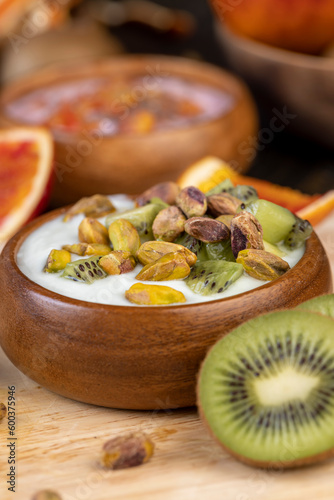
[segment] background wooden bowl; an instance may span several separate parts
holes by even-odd
[[[234,76],[211,65],[181,58],[158,56],[122,56],[107,60],[76,67],[60,65],[35,73],[23,80],[10,84],[3,92],[0,104],[0,125],[18,125],[7,116],[4,109],[5,105],[28,92],[49,85],[87,77],[123,74],[130,76],[134,74],[164,74],[183,77],[221,89],[231,94],[235,101],[235,106],[221,117],[185,128],[153,132],[146,135],[118,135],[97,140],[87,138],[86,134],[56,134],[56,180],[52,205],[57,206],[73,202],[85,195],[122,193],[136,194],[161,181],[177,179],[183,169],[208,154],[217,156],[227,161],[231,161],[239,171],[244,172],[249,166],[249,155],[245,153],[240,145],[250,137],[256,137],[258,124],[256,109],[250,94],[244,84]]]
[[[240,36],[232,32],[224,25],[217,24],[217,33],[223,49],[231,67],[249,83],[264,93],[270,105],[276,108],[284,117],[282,124],[331,148],[334,147],[333,135],[334,123],[334,58],[309,55],[281,49]]]
[[[17,252],[26,237],[42,224],[63,213],[63,208],[47,214],[33,221],[9,241],[0,258],[0,343],[10,360],[24,373],[43,386],[59,394],[76,400],[108,407],[131,409],[157,409],[182,407],[196,404],[195,387],[198,368],[208,349],[223,335],[243,322],[257,315],[282,308],[291,308],[312,297],[332,291],[332,281],[328,259],[320,242],[314,233],[307,242],[306,252],[297,265],[276,281],[249,292],[221,300],[192,305],[153,307],[110,306],[85,302],[68,298],[47,290],[28,279],[19,269],[16,263]]]

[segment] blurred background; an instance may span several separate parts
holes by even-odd
[[[323,194],[334,187],[334,0],[323,0],[319,3],[308,0],[292,0],[288,3],[277,0],[211,0],[172,0],[16,0],[8,3],[3,0],[0,4],[1,35],[1,80],[5,93],[27,76],[46,67],[66,61],[85,64],[89,60],[110,58],[124,54],[160,54],[185,57],[191,60],[209,63],[238,75],[247,83],[255,100],[260,120],[258,132],[246,138],[251,164],[247,175],[297,189],[308,194]],[[283,126],[274,126],[278,118]]]

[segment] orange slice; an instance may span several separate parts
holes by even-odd
[[[188,185],[193,185],[206,192],[218,184],[226,179],[230,179],[235,184],[248,185],[252,186],[257,190],[259,197],[280,205],[296,213],[313,203],[322,198],[320,195],[306,195],[297,190],[287,187],[280,186],[267,181],[241,175],[236,172],[226,163],[215,157],[207,157],[192,165],[184,171],[178,181],[179,184],[182,188]],[[332,209],[330,203],[325,202],[321,214],[325,217]]]
[[[9,238],[26,222],[43,209],[47,200],[46,193],[50,192],[53,162],[53,138],[47,130],[40,128],[16,128],[0,130],[0,247]]]
[[[297,215],[303,219],[306,219],[314,226],[323,220],[330,212],[334,210],[334,190],[331,190],[309,205],[303,208],[297,212]]]

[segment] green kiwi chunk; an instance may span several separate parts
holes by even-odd
[[[287,209],[266,200],[259,199],[250,203],[246,206],[245,210],[253,214],[262,226],[263,230],[263,239],[272,244],[276,244],[286,239],[292,230],[294,225],[296,222],[296,216]]]
[[[327,294],[329,295],[324,295],[316,297],[300,304],[296,309],[298,310],[302,310],[320,314],[326,316],[328,316],[334,319],[334,294]]]
[[[333,319],[304,311],[293,310],[273,313],[258,317],[244,323],[217,342],[205,358],[200,372],[198,386],[198,404],[201,415],[221,445],[232,454],[245,463],[262,467],[274,467],[287,468],[315,462],[334,454],[334,348]]]
[[[177,238],[174,242],[176,244],[182,245],[188,249],[192,252],[197,256],[197,262],[204,261],[208,260],[208,256],[206,250],[205,244],[192,236],[187,234],[188,233],[184,233],[184,234]]]
[[[256,189],[251,186],[245,185],[238,185],[234,186],[230,179],[226,179],[206,193],[206,196],[222,193],[226,192],[239,199],[243,202],[247,204],[258,199],[258,195]]]
[[[136,208],[123,212],[119,212],[110,214],[106,219],[105,223],[107,227],[116,220],[121,218],[129,221],[136,229],[142,241],[149,241],[154,239],[153,237],[152,226],[155,218],[158,214],[164,207],[164,204],[160,203],[149,203],[141,207]]]
[[[296,217],[296,221],[291,230],[285,238],[284,243],[288,248],[292,250],[301,247],[309,237],[313,231],[313,229],[309,221]]]
[[[196,263],[189,275],[186,279],[185,282],[190,289],[195,293],[207,296],[207,295],[220,294],[226,290],[230,285],[240,278],[243,273],[243,266],[240,264],[219,260],[208,260],[208,261]]]
[[[107,277],[108,275],[98,264],[102,256],[95,256],[85,259],[81,259],[68,263],[60,277],[66,278],[71,280],[85,283],[90,284],[97,280],[102,279]]]
[[[235,257],[234,257],[231,245],[231,239],[230,239],[215,243],[209,243],[205,244],[205,249],[209,260],[223,260],[231,262],[235,262]]]
[[[226,179],[205,193],[207,197],[208,196],[209,196],[217,194],[224,192],[226,192],[230,189],[232,189],[235,187],[230,179]]]

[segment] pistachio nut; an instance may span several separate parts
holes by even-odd
[[[53,273],[59,272],[60,271],[64,269],[69,262],[71,262],[71,255],[68,251],[64,250],[59,250],[53,249],[49,254],[46,265],[45,264],[44,272]]]
[[[175,206],[171,206],[162,210],[161,210],[154,220],[152,229],[155,239],[170,242],[174,241],[184,230],[184,226],[186,219],[180,210]]]
[[[144,192],[139,196],[135,200],[137,206],[142,206],[146,204],[155,198],[158,198],[169,205],[173,205],[180,190],[179,186],[174,182],[164,182],[155,185]]]
[[[230,231],[227,226],[223,223],[214,219],[207,218],[203,217],[192,217],[186,221],[185,230],[188,234],[205,243],[216,243],[223,240],[227,240],[230,235]]]
[[[107,245],[109,245],[109,241],[108,232],[104,225],[94,218],[90,218],[86,217],[87,218],[83,219],[79,226],[78,234],[80,242],[87,243],[97,243]]]
[[[201,216],[205,214],[207,210],[207,200],[205,194],[197,188],[193,186],[189,186],[181,190],[176,199],[176,204],[188,218],[197,216]]]
[[[83,213],[87,217],[95,218],[100,217],[116,211],[116,209],[112,203],[107,196],[98,194],[90,197],[85,197],[81,199],[70,208],[65,215],[63,220],[66,222],[71,219],[75,215]]]
[[[140,305],[166,305],[176,303],[182,303],[186,302],[186,299],[182,292],[176,290],[167,286],[138,283],[131,286],[129,290],[126,291],[125,295],[126,299],[133,303]]]
[[[101,258],[99,262],[99,266],[109,275],[118,275],[127,273],[133,271],[136,265],[136,261],[130,252],[120,251],[112,251]]]
[[[234,216],[231,223],[231,244],[233,253],[236,259],[240,251],[251,248],[260,250],[264,250],[263,235],[262,227],[258,220],[253,215],[248,212],[241,212]]]
[[[223,215],[228,215],[232,214],[233,215],[237,213],[238,208],[242,202],[237,198],[228,193],[223,193],[215,194],[208,197],[208,211],[215,217]]]
[[[179,252],[170,253],[163,256],[158,260],[145,266],[136,277],[136,279],[144,281],[161,281],[178,279],[182,279],[188,276],[190,272],[190,268],[185,258],[183,253]]]
[[[251,249],[247,249],[239,252],[236,262],[241,264],[249,275],[259,280],[270,281],[274,280],[281,276],[291,268],[288,263],[278,256],[263,250]]]
[[[191,267],[195,264],[197,260],[197,256],[192,252],[182,245],[176,244],[171,242],[155,241],[149,241],[142,244],[138,251],[136,256],[140,263],[144,265],[150,264],[157,261],[161,257],[169,253],[177,252],[181,252],[184,256],[189,266]]]
[[[141,244],[140,238],[137,230],[128,220],[120,218],[111,223],[109,227],[109,237],[115,251],[120,251],[130,252],[134,257]]]

